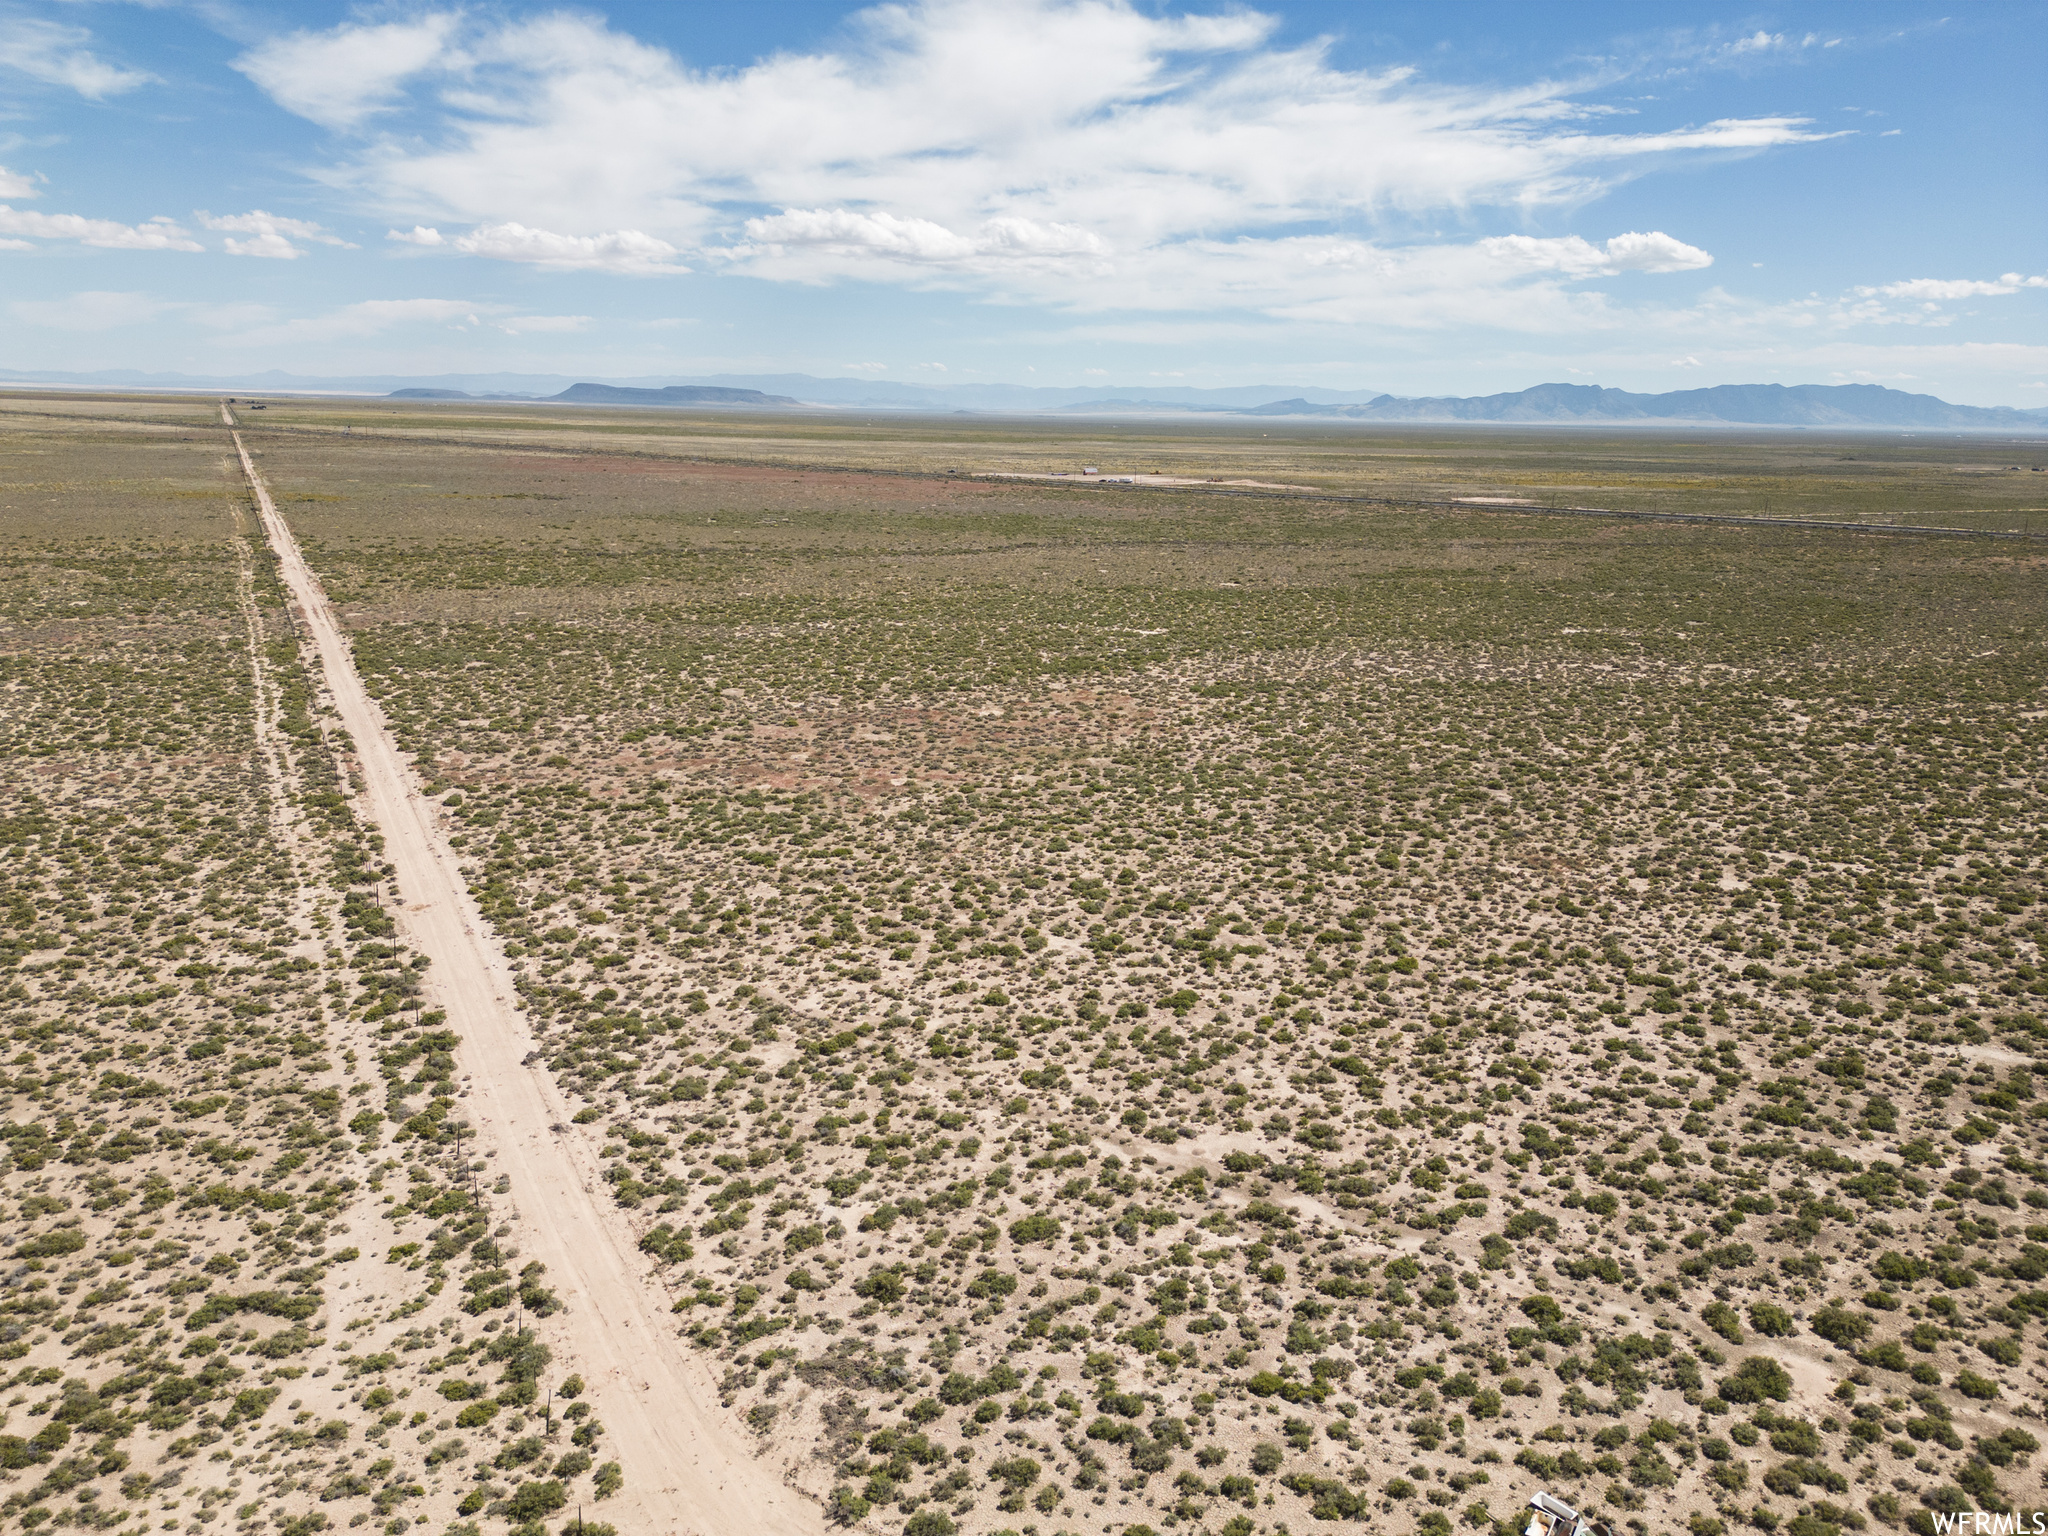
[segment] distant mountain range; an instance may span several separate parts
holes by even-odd
[[[1343,391],[1301,386],[1165,387],[1061,387],[985,384],[925,385],[795,374],[583,380],[536,374],[315,377],[271,372],[213,378],[123,370],[71,375],[0,370],[0,388],[8,384],[110,389],[168,389],[380,395],[409,399],[469,399],[680,407],[708,405],[785,409],[807,406],[895,411],[1024,413],[1082,416],[1230,416],[1389,423],[1489,423],[1564,426],[1678,425],[2048,432],[2048,408],[1975,407],[1873,385],[1731,385],[1649,394],[1560,382],[1478,397],[1402,397],[1378,391]]]
[[[2025,410],[1954,405],[1929,395],[1913,394],[1875,385],[1731,385],[1649,394],[1573,384],[1544,384],[1520,391],[1479,397],[1399,398],[1388,394],[1361,404],[1329,405],[1294,398],[1251,408],[1249,415],[1314,417],[1393,422],[1480,422],[1560,425],[1658,422],[1809,427],[1990,428],[2048,428],[2048,408]]]
[[[1382,391],[1342,391],[1281,385],[1214,388],[1073,388],[987,384],[932,386],[790,374],[759,376],[717,375],[666,388],[722,389],[779,398],[786,403],[894,410],[1022,412],[1071,411],[1085,413],[1225,412],[1255,407],[1289,396],[1311,405],[1352,406],[1380,397]],[[389,391],[392,398],[541,399],[598,402],[594,389],[656,391],[650,382],[577,383],[555,393],[565,381],[558,378],[500,375],[485,379],[414,381],[413,386]],[[607,397],[599,403],[655,403],[659,401]]]
[[[1231,410],[1296,397],[1313,404],[1361,404],[1382,395],[1380,390],[1336,390],[1296,385],[1249,385],[1218,388],[1170,387],[1056,387],[974,383],[931,386],[854,378],[824,378],[802,374],[767,375],[641,376],[586,381],[613,387],[652,389],[680,386],[743,389],[784,396],[808,404],[899,410],[1041,412],[1089,402],[1106,402],[1105,408]],[[0,370],[0,388],[9,383],[105,389],[160,389],[385,395],[404,390],[409,398],[539,399],[553,397],[585,381],[565,375],[502,373],[493,374],[305,376],[278,371],[216,376],[120,369],[79,373]]]

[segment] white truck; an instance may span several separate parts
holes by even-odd
[[[1611,1527],[1582,1514],[1546,1492],[1537,1492],[1529,1501],[1530,1516],[1523,1536],[1613,1536]]]

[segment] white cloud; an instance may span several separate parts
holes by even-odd
[[[229,255],[278,259],[295,259],[305,253],[291,242],[295,239],[308,240],[349,249],[357,247],[331,234],[317,223],[273,215],[260,209],[242,215],[216,216],[203,212],[194,215],[203,227],[218,231],[229,231],[251,235],[251,239],[239,240],[231,236],[222,243]]]
[[[33,198],[40,195],[40,191],[33,178],[12,171],[0,165],[0,198]]]
[[[1606,243],[1605,254],[1610,270],[1661,273],[1701,269],[1712,265],[1714,259],[1708,252],[1680,241],[1660,231],[1630,232],[1610,238]]]
[[[200,252],[206,249],[176,222],[165,215],[134,225],[71,214],[53,214],[17,209],[0,203],[0,235],[47,240],[66,240],[106,249]],[[351,249],[355,247],[314,223],[255,210],[246,214],[218,216],[202,211],[194,216],[203,228],[230,233],[223,245],[229,255],[292,259],[303,253],[291,241],[310,240]],[[26,181],[0,169],[0,188],[15,196]],[[19,239],[7,241],[8,248],[27,249],[34,247]],[[32,186],[25,195],[36,195]]]
[[[825,277],[874,260],[964,271],[990,271],[1025,263],[1068,263],[1079,257],[1097,267],[1111,249],[1102,238],[1078,226],[1007,217],[984,221],[971,235],[961,235],[933,221],[890,214],[820,209],[796,210],[748,220],[744,226],[745,242],[716,252],[722,259],[778,268],[780,275],[797,276],[808,266],[812,276]]]
[[[687,272],[677,261],[679,251],[669,243],[633,229],[614,230],[590,236],[572,236],[510,222],[479,227],[444,244],[460,253],[560,269],[593,269],[620,273]],[[414,242],[429,245],[445,243],[437,239]]]
[[[1815,32],[1791,33],[1760,29],[1729,37],[1719,28],[1712,27],[1699,31],[1681,31],[1664,34],[1662,52],[1680,68],[1691,65],[1753,67],[1767,61],[1789,61],[1811,49],[1838,47],[1843,40]]]
[[[210,304],[161,299],[141,292],[86,291],[55,299],[14,301],[4,311],[17,321],[42,328],[78,332],[104,332],[167,318],[220,333],[226,345],[285,348],[374,337],[409,330],[456,331],[468,335],[489,327],[508,335],[580,333],[589,327],[591,317],[582,315],[524,315],[511,312],[508,306],[457,299],[371,300],[348,305],[325,314],[280,320],[269,306],[257,303]]]
[[[1629,270],[1681,270],[1707,265],[1708,254],[1662,234],[1618,236],[1604,246],[1579,238],[1505,237],[1468,243],[1386,245],[1339,236],[1315,235],[1176,242],[1115,260],[1089,278],[1084,301],[1064,299],[1064,273],[1051,280],[1035,268],[1007,274],[1006,291],[1049,299],[1073,310],[1196,311],[1215,316],[1249,312],[1311,325],[1374,325],[1402,332],[1476,323],[1529,333],[1569,334],[1655,324],[1663,311],[1624,307],[1583,282]],[[1143,327],[1116,333],[1118,340],[1155,342],[1163,338]]]
[[[234,66],[286,109],[328,127],[350,128],[397,99],[407,79],[431,67],[452,65],[447,46],[459,19],[450,12],[407,21],[372,25],[347,24],[321,33],[299,32],[261,44],[236,60]]]
[[[294,246],[281,234],[268,232],[246,241],[230,237],[223,242],[223,250],[230,256],[276,259],[296,259],[305,252]]]
[[[61,299],[16,301],[6,306],[9,314],[22,322],[43,328],[80,332],[105,331],[146,322],[177,306],[137,292],[83,291]]]
[[[596,270],[627,274],[682,273],[689,271],[677,261],[680,254],[673,245],[636,230],[615,230],[592,236],[570,236],[513,223],[483,226],[449,240],[437,228],[416,225],[410,230],[388,230],[386,240],[562,270]]]
[[[1942,328],[1954,324],[1960,313],[1943,306],[1969,298],[2009,296],[2024,290],[2048,289],[2048,276],[2012,272],[1993,280],[1949,279],[1909,279],[1886,284],[1856,287],[1831,305],[1826,319],[1837,326],[1856,325],[1907,326]]]
[[[137,226],[71,214],[50,214],[14,209],[0,203],[0,235],[57,240],[72,240],[99,248],[133,250],[167,250],[197,252],[204,249],[185,230],[168,218],[158,217]]]
[[[1496,237],[1478,242],[1483,251],[1532,270],[1553,270],[1573,276],[1611,275],[1625,271],[1660,273],[1701,269],[1712,265],[1712,255],[1657,230],[1648,233],[1630,232],[1610,238],[1602,248],[1580,237],[1542,238],[1523,236]]]
[[[1754,34],[1740,38],[1728,46],[1727,52],[1737,54],[1755,52],[1767,52],[1774,48],[1783,47],[1786,41],[1783,34],[1771,34],[1760,30]]]
[[[38,18],[17,15],[0,18],[0,64],[46,83],[66,87],[93,101],[124,93],[156,79],[154,75],[106,62],[84,46],[92,39],[88,31]]]
[[[2027,289],[2048,288],[2048,275],[2025,275],[2014,272],[1989,281],[1973,280],[1911,279],[1873,287],[1860,287],[1854,290],[1859,296],[1870,297],[1880,296],[1936,303],[1974,297],[2006,296]]]
[[[1368,229],[1387,218],[1499,209],[1520,220],[1582,203],[1621,181],[1692,155],[1748,153],[1825,138],[1801,117],[1722,119],[1655,132],[1608,132],[1567,81],[1486,87],[1437,85],[1407,67],[1348,69],[1331,63],[1325,44],[1276,45],[1274,18],[1248,10],[1179,18],[1149,14],[1128,0],[905,0],[858,14],[843,47],[777,55],[740,70],[699,71],[585,13],[557,12],[522,20],[441,13],[399,29],[352,25],[296,35],[251,53],[242,67],[287,107],[328,125],[373,130],[377,107],[409,108],[405,134],[370,132],[328,177],[405,220],[390,239],[551,267],[640,272],[675,269],[686,252],[756,276],[811,282],[851,277],[962,289],[1078,307],[1106,306],[1141,291],[1146,308],[1201,307],[1239,283],[1248,263],[1299,276],[1320,270],[1285,243],[1307,230]],[[1666,235],[1661,246],[1588,248],[1583,275],[1686,270],[1706,257]],[[1575,267],[1480,254],[1473,267],[1512,285]],[[1317,281],[1260,302],[1319,299]]]

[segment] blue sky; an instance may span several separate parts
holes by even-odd
[[[1483,393],[1557,379],[1653,390],[1729,382],[1878,382],[1976,404],[2048,405],[2048,35],[2038,3],[1713,6],[1571,3],[1178,5],[1092,0],[902,0],[896,4],[345,5],[0,0],[0,368],[318,374],[531,371],[610,377],[799,371],[923,382],[1161,385],[1288,383],[1405,393]]]

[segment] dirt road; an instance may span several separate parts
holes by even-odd
[[[317,650],[338,712],[358,751],[369,813],[382,833],[404,906],[399,916],[406,942],[431,959],[427,990],[460,1037],[459,1060],[471,1076],[465,1110],[495,1171],[510,1177],[515,1243],[523,1259],[539,1259],[567,1310],[536,1325],[566,1370],[581,1371],[607,1435],[597,1453],[623,1463],[626,1490],[588,1513],[632,1533],[785,1536],[823,1532],[822,1512],[754,1459],[747,1432],[720,1406],[709,1368],[684,1346],[623,1214],[606,1194],[589,1138],[567,1130],[571,1111],[543,1067],[521,1065],[536,1043],[517,1005],[512,976],[470,896],[460,868],[355,668],[341,625],[237,434],[234,441],[284,580]]]

